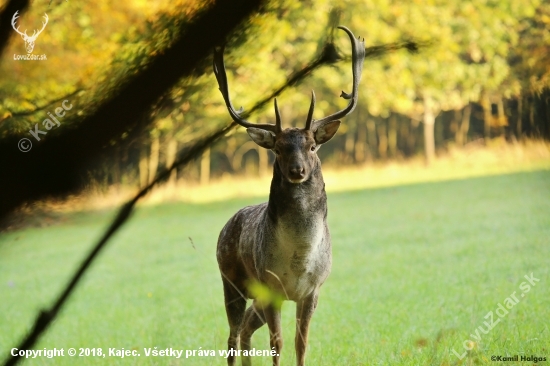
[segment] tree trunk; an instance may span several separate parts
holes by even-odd
[[[145,187],[147,185],[148,173],[147,148],[145,144],[140,148],[139,170],[139,175],[140,179],[139,183],[141,188]]]
[[[452,120],[449,127],[450,133],[454,135],[455,143],[458,139],[458,136],[460,132],[460,124],[461,114],[462,114],[460,109],[455,109],[454,111]]]
[[[403,156],[407,156],[411,153],[408,150],[408,144],[407,144],[410,132],[410,126],[408,122],[408,121],[401,119],[400,123],[399,124],[399,136],[400,136],[398,140],[400,143],[398,143],[398,150],[400,150],[403,155]]]
[[[174,162],[176,158],[177,150],[177,142],[174,138],[170,138],[167,144],[166,155],[166,167],[167,169],[171,167]],[[174,169],[171,173],[167,183],[168,186],[174,187],[176,183],[177,177],[177,169]]]
[[[366,122],[367,133],[368,145],[366,150],[367,154],[366,158],[370,161],[374,160],[373,159],[373,152],[376,150],[372,150],[377,146],[376,131],[376,126],[373,118],[369,115]]]
[[[411,118],[411,122],[410,129],[407,139],[407,145],[409,153],[413,156],[416,151],[416,144],[417,136],[418,132],[417,131],[420,121],[417,119]]]
[[[529,104],[529,112],[530,132],[530,136],[533,137],[535,136],[535,120],[534,116],[535,108],[534,96],[533,98],[532,96],[531,101]]]
[[[500,136],[505,135],[505,126],[509,125],[508,124],[507,119],[505,112],[503,97],[499,97],[497,105],[498,114],[499,128],[499,134]]]
[[[387,135],[386,120],[382,119],[378,125],[377,126],[378,140],[379,142],[378,147],[379,155],[380,159],[385,160],[387,159],[388,141]]]
[[[345,144],[344,148],[345,150],[345,161],[348,162],[353,162],[354,158],[355,142],[355,131],[353,127],[352,126],[348,126],[348,128],[345,134]]]
[[[435,119],[435,115],[433,110],[433,106],[430,97],[424,99],[424,114],[423,118],[424,128],[424,148],[425,152],[426,164],[429,165],[433,162],[435,155],[435,140],[434,135]]]
[[[469,129],[471,113],[471,104],[469,103],[463,110],[462,115],[462,119],[461,121],[459,130],[456,136],[456,141],[458,146],[463,146],[467,141],[467,137]]]
[[[357,132],[357,140],[355,144],[355,161],[359,163],[363,163],[365,161],[366,155],[366,151],[365,153],[366,148],[367,132],[365,124],[359,122],[357,126],[358,131]]]
[[[516,127],[516,133],[518,140],[520,140],[522,136],[522,127],[523,101],[523,97],[521,94],[518,99],[518,115]]]
[[[490,138],[491,120],[492,114],[491,107],[491,103],[487,95],[483,95],[481,101],[481,105],[483,109],[484,119],[484,136],[485,140],[491,139]]]
[[[159,139],[158,137],[153,137],[152,139],[150,155],[149,164],[149,172],[148,183],[151,183],[154,179],[156,175],[158,169],[159,159],[160,146]]]
[[[209,148],[204,151],[204,152],[201,157],[200,164],[200,185],[204,185],[209,183],[210,175],[210,148]]]
[[[232,172],[236,172],[238,170],[236,166],[234,164],[234,160],[233,160],[235,153],[237,149],[237,143],[236,139],[234,135],[232,135],[225,141],[227,141],[226,146],[224,150],[224,153],[228,161],[231,168]]]
[[[397,154],[397,122],[396,115],[392,113],[389,118],[388,139],[388,144],[390,156],[393,158],[395,158]]]
[[[113,157],[112,178],[112,184],[118,191],[118,188],[121,182],[120,161],[121,152],[120,151],[120,147],[117,148],[113,150]]]

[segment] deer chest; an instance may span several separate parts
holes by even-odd
[[[265,260],[262,264],[263,270],[262,280],[272,288],[291,300],[297,301],[321,286],[330,272],[331,262],[330,236],[322,219],[312,223],[305,229],[298,230],[294,227],[278,227],[271,238],[267,238]]]

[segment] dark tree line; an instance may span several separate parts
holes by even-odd
[[[550,91],[546,90],[539,94],[534,94],[515,99],[491,99],[487,105],[473,102],[461,109],[441,112],[436,118],[434,130],[436,152],[443,153],[450,147],[462,147],[472,142],[483,144],[489,139],[502,138],[509,142],[516,142],[526,139],[550,139]],[[330,146],[324,147],[320,153],[324,161],[342,164],[360,164],[391,159],[404,159],[424,154],[424,124],[420,117],[414,118],[396,112],[384,117],[370,115],[365,105],[359,105],[353,114],[343,121],[344,125]],[[99,185],[146,185],[158,171],[172,163],[176,148],[186,145],[175,140],[169,132],[149,138],[145,137],[137,144],[130,146],[119,146],[114,155],[101,169],[96,170],[94,178]],[[173,173],[170,179],[172,185],[179,179],[204,183],[224,173],[262,175],[269,171],[273,160],[273,155],[249,142],[246,133],[234,133],[205,153],[186,168]],[[300,125],[301,119],[294,124]]]

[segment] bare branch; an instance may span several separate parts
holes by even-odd
[[[76,89],[76,90],[70,93],[63,96],[50,101],[45,104],[41,106],[35,107],[34,109],[22,112],[13,112],[9,110],[8,111],[10,115],[7,119],[8,119],[12,117],[22,117],[32,115],[40,112],[60,102],[77,94],[84,89]]]
[[[222,43],[230,32],[234,31],[250,13],[258,10],[265,0],[243,0],[238,7],[233,0],[217,0],[210,3],[204,11],[200,11],[191,21],[180,25],[180,36],[163,52],[153,56],[147,67],[134,76],[120,88],[119,92],[100,105],[65,132],[49,135],[24,156],[16,147],[21,136],[7,136],[0,141],[0,163],[7,178],[0,180],[0,218],[22,203],[42,198],[47,195],[56,195],[80,189],[84,182],[82,176],[87,166],[96,162],[99,157],[107,152],[110,141],[117,140],[126,133],[143,129],[148,124],[143,122],[142,116],[150,112],[150,107],[183,77],[187,77],[205,68],[204,60],[209,56],[214,46]],[[11,30],[10,19],[15,10],[10,15],[6,23]],[[74,117],[79,118],[77,113],[82,107],[76,107]]]

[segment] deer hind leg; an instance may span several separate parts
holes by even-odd
[[[296,304],[296,334],[295,338],[296,358],[296,362],[298,366],[305,366],[305,357],[308,339],[309,326],[311,318],[316,308],[318,300],[318,294],[316,291]]]
[[[279,356],[283,346],[283,343],[281,327],[281,316],[280,309],[272,305],[270,305],[264,309],[264,314],[269,328],[270,336],[270,348],[276,352],[273,358],[273,366],[279,366]]]
[[[230,330],[230,334],[228,340],[228,346],[229,354],[227,358],[228,365],[231,366],[235,365],[236,356],[238,347],[237,346],[239,340],[239,336],[242,326],[246,305],[246,299],[243,295],[243,292],[236,288],[236,286],[227,279],[223,278],[223,283],[225,302],[225,306]]]
[[[240,343],[242,351],[246,350],[250,350],[251,346],[251,338],[254,332],[266,323],[265,316],[264,318],[263,310],[257,306],[256,299],[252,304],[246,311],[244,317],[243,326],[240,335]],[[251,366],[251,360],[249,356],[242,356],[242,366]]]

